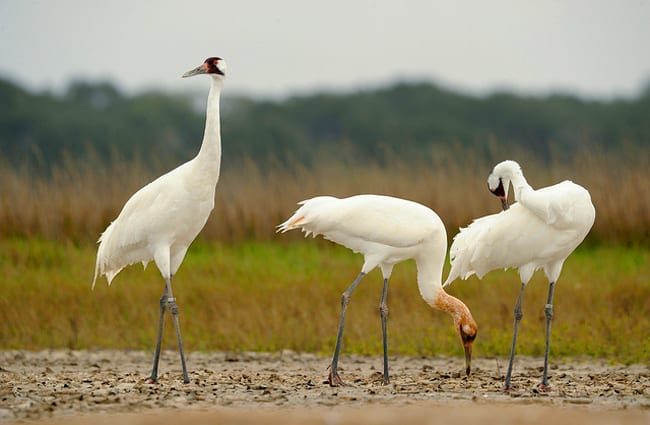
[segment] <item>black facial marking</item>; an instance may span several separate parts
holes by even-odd
[[[505,191],[502,180],[503,179],[499,178],[499,185],[493,190],[491,190],[492,193],[497,196],[503,198],[505,197]]]

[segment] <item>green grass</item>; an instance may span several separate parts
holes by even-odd
[[[227,244],[199,241],[192,246],[173,283],[180,310],[184,342],[188,350],[274,351],[286,349],[330,354],[333,349],[342,293],[358,273],[363,257],[322,240],[297,241],[280,237],[276,241]],[[136,264],[118,275],[109,288],[102,278],[92,292],[90,286],[94,270],[95,246],[30,239],[6,239],[0,242],[0,349],[89,348],[154,349],[159,297],[164,283],[153,263],[144,271]],[[601,357],[624,363],[647,362],[650,357],[650,249],[619,246],[583,246],[567,260],[555,291],[552,356],[582,356]],[[389,289],[389,345],[391,354],[426,355],[462,355],[462,351],[447,314],[432,310],[419,298],[413,261],[396,265]],[[481,280],[455,281],[448,291],[467,302],[479,326],[479,335],[474,347],[474,356],[508,355],[512,329],[512,311],[520,287],[516,271],[494,271]],[[381,352],[381,330],[378,312],[381,283],[379,270],[368,275],[354,293],[348,309],[343,351],[347,353],[377,354]],[[538,272],[526,288],[518,354],[542,355],[544,343],[544,306],[548,287],[542,272]],[[175,337],[169,317],[166,323],[165,347],[175,348]]]

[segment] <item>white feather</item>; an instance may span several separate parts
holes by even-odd
[[[414,257],[418,268],[418,284],[421,295],[430,305],[442,289],[441,284],[442,268],[446,254],[446,233],[443,223],[434,211],[416,202],[381,195],[364,194],[341,199],[329,196],[320,196],[300,202],[300,208],[287,220],[278,226],[278,231],[283,232],[293,229],[301,229],[306,234],[321,235],[325,238],[364,255],[365,261],[361,271],[367,273],[379,265],[385,278],[389,277],[393,267],[397,263]]]
[[[321,196],[300,202],[301,207],[286,221],[277,227],[283,232],[300,227],[306,234],[322,235],[327,239],[347,247],[356,252],[366,252],[369,244],[376,244],[397,249],[411,247],[419,244],[432,235],[443,237],[444,226],[435,212],[424,206],[415,202],[381,195],[359,195],[341,199],[329,196]]]
[[[206,129],[201,149],[196,157],[154,180],[136,192],[125,204],[118,216],[100,236],[94,277],[92,284],[93,288],[99,276],[105,275],[109,284],[116,275],[126,266],[139,262],[145,266],[150,261],[154,259],[162,275],[167,278],[175,274],[180,265],[189,246],[204,226],[214,206],[214,195],[220,169],[221,145],[219,115],[219,101],[223,80],[222,75],[213,75],[206,116]]]
[[[278,226],[278,231],[285,232],[292,229],[300,229],[307,234],[321,235],[325,238],[364,255],[364,263],[355,284],[359,283],[359,279],[376,267],[380,267],[384,280],[384,291],[394,265],[408,259],[414,259],[416,264],[418,288],[423,299],[432,307],[449,313],[454,321],[454,327],[464,345],[466,356],[466,373],[469,373],[469,363],[471,356],[471,344],[478,328],[467,306],[456,298],[446,294],[441,285],[442,271],[446,255],[447,237],[443,223],[435,212],[425,206],[411,201],[380,195],[358,195],[341,199],[329,196],[320,196],[300,202],[298,210],[287,220]],[[342,310],[334,358],[330,368],[330,384],[341,382],[336,369],[347,301],[354,287],[350,286],[342,298]],[[386,311],[385,295],[383,291],[380,308],[384,342],[384,382],[388,383],[386,331]]]
[[[474,274],[481,278],[492,270],[506,268],[518,268],[522,282],[527,283],[537,269],[543,268],[549,280],[555,281],[559,276],[563,262],[574,249],[582,242],[594,223],[595,211],[588,191],[575,183],[567,181],[537,190],[532,189],[523,178],[519,179],[515,173],[512,182],[517,202],[505,211],[477,219],[454,237],[450,252],[451,271],[443,286],[448,285],[457,278],[465,279]]]

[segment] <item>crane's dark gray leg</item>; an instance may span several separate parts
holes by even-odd
[[[330,386],[334,386],[345,385],[338,374],[338,361],[344,325],[347,306],[349,302],[351,294],[365,274],[362,271],[358,276],[342,295],[341,300],[341,313],[334,356],[331,365],[328,379]]]
[[[382,295],[379,307],[382,325],[383,343],[384,364],[383,381],[385,385],[390,383],[389,379],[388,364],[388,358],[387,335],[387,324],[388,308],[386,300],[387,296],[388,284],[388,278],[384,278]]]
[[[518,328],[520,320],[523,318],[523,314],[521,306],[522,302],[523,295],[526,284],[522,282],[520,292],[514,311],[514,328],[509,363],[507,372],[505,380],[505,386],[504,391],[511,391],[511,376],[514,358],[515,355],[516,341],[518,333]]]
[[[173,320],[176,332],[180,354],[181,361],[183,373],[184,383],[189,383],[189,379],[187,371],[185,359],[183,346],[181,337],[179,321],[178,316],[179,311],[176,302],[176,300],[173,296],[171,285],[171,277],[168,279],[166,279],[168,299],[167,300]]]
[[[545,306],[546,326],[546,334],[545,351],[544,364],[543,375],[542,380],[538,387],[545,392],[550,390],[548,383],[548,360],[550,349],[550,335],[551,321],[553,317],[553,306],[552,304],[554,289],[555,282],[550,282],[547,303]]]
[[[158,334],[155,352],[152,372],[148,382],[153,383],[157,382],[158,367],[161,349],[163,329],[164,323],[164,317],[166,309],[167,301],[167,284],[160,299],[160,314],[159,319]]]

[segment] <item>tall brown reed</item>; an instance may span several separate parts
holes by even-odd
[[[251,160],[244,160],[235,165],[225,162],[217,191],[215,209],[200,237],[225,241],[268,240],[273,238],[275,227],[295,209],[297,201],[318,195],[348,196],[359,193],[378,193],[411,199],[432,207],[442,218],[450,235],[455,234],[458,227],[467,225],[473,218],[498,211],[500,204],[485,188],[486,176],[494,164],[475,153],[449,149],[435,152],[415,163],[401,159],[385,160],[383,166],[376,162],[350,163],[343,159],[324,161],[308,167],[297,162],[290,166],[273,165],[273,160],[261,165]],[[123,161],[116,157],[107,165],[92,159],[85,161],[66,159],[63,165],[53,167],[48,178],[32,174],[27,168],[0,164],[0,235],[7,236],[43,237],[47,239],[88,241],[97,238],[101,231],[114,219],[129,196],[149,181],[173,167],[157,159]],[[529,154],[519,153],[501,157],[519,160],[531,185],[539,188],[568,178],[590,189],[597,212],[596,222],[589,237],[592,241],[646,243],[650,240],[650,197],[647,187],[650,177],[650,166],[646,152],[630,152],[615,157],[603,152],[593,152],[577,157],[571,161],[555,161],[550,164],[540,162]]]

